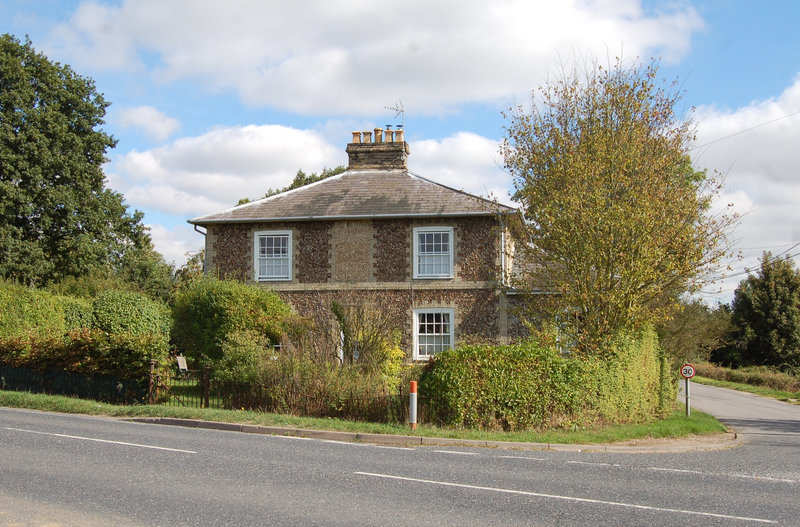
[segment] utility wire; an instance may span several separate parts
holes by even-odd
[[[787,114],[767,122],[762,123],[746,129],[741,130],[729,135],[721,137],[703,144],[691,147],[687,150],[692,150],[705,147],[730,138],[762,127],[793,116],[799,114],[800,114],[800,110]]]

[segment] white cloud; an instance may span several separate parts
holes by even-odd
[[[218,128],[200,136],[181,138],[168,145],[142,152],[132,151],[114,159],[108,167],[110,186],[124,194],[127,200],[136,207],[189,218],[230,208],[242,197],[259,198],[270,188],[279,188],[289,184],[299,168],[309,172],[346,163],[345,151],[331,146],[316,132],[274,125]]]
[[[202,235],[193,231],[192,227],[185,225],[181,225],[177,226],[172,229],[168,229],[160,225],[147,225],[150,229],[150,234],[155,246],[156,250],[163,255],[166,262],[174,264],[177,268],[185,264],[188,259],[188,255],[196,252],[204,248],[204,239]]]
[[[465,102],[487,102],[522,94],[539,84],[543,73],[576,55],[612,56],[621,52],[630,57],[660,56],[672,62],[687,54],[692,35],[704,25],[693,7],[677,7],[663,13],[647,14],[636,0],[553,2],[549,0],[510,0],[505,2],[408,0],[401,2],[365,2],[358,0],[316,3],[312,10],[303,2],[233,0],[226,2],[127,0],[116,6],[81,4],[69,21],[54,29],[51,47],[60,48],[72,63],[84,67],[144,70],[160,80],[199,79],[212,88],[234,88],[248,104],[276,107],[296,112],[330,115],[371,115],[400,96],[409,110],[419,114],[438,113]]]
[[[176,131],[180,128],[180,123],[175,119],[170,117],[151,106],[141,106],[133,108],[127,108],[120,111],[119,122],[122,128],[135,128],[140,129],[149,137],[158,141],[164,141]]]
[[[509,190],[512,186],[512,177],[502,168],[503,162],[499,152],[499,141],[470,133],[462,132],[440,140],[427,140],[415,142],[410,145],[409,167],[411,171],[434,181],[478,196],[495,198],[502,203],[510,204]]]
[[[729,192],[722,200],[734,203],[734,209],[742,215],[740,224],[731,237],[736,249],[741,251],[742,260],[734,262],[733,274],[740,273],[746,268],[752,269],[758,267],[758,260],[765,249],[777,255],[800,240],[800,156],[796,138],[800,136],[800,75],[780,96],[733,110],[710,107],[697,109],[696,116],[699,121],[697,147],[693,152],[694,161],[699,166],[718,170],[725,175],[725,182]],[[740,274],[722,282],[723,300],[730,300],[737,284],[744,277]],[[797,247],[788,254],[800,253]]]

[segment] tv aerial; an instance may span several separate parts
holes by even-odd
[[[401,100],[398,99],[397,103],[393,106],[386,106],[385,109],[395,111],[395,120],[398,116],[402,118],[401,119],[401,125],[398,125],[402,128],[404,128],[404,108]]]

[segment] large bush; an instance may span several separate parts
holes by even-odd
[[[639,421],[652,418],[659,414],[663,406],[672,403],[675,394],[669,370],[663,367],[654,332],[646,331],[635,337],[620,337],[604,356],[564,355],[554,346],[542,344],[532,340],[513,345],[501,346],[480,345],[460,347],[435,355],[423,371],[420,381],[420,393],[428,402],[429,417],[447,425],[474,428],[514,430],[590,423],[597,420],[618,421]]]
[[[116,291],[100,294],[94,302],[88,299],[56,295],[46,291],[25,287],[0,281],[0,364],[40,371],[62,371],[79,374],[102,374],[145,382],[149,376],[150,360],[155,360],[159,368],[166,363],[168,356],[170,318],[168,309],[160,303],[138,293]]]
[[[168,308],[160,302],[152,299],[141,293],[117,290],[105,292],[98,295],[94,302],[94,328],[113,334],[127,333],[133,336],[154,335],[161,335],[168,339],[171,323],[171,317]]]
[[[238,331],[249,331],[265,337],[274,345],[280,342],[285,320],[291,309],[273,292],[264,288],[251,286],[236,281],[202,278],[190,282],[181,288],[176,295],[173,307],[174,328],[173,338],[178,347],[198,363],[210,364],[223,358],[223,344],[229,336]]]
[[[66,328],[64,309],[58,297],[47,292],[15,284],[4,280],[0,280],[0,339],[16,337],[50,336],[63,334]]]

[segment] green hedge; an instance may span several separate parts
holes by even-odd
[[[283,331],[285,319],[290,313],[290,309],[277,294],[267,289],[229,280],[221,280],[205,277],[193,281],[182,287],[176,295],[173,307],[173,342],[189,357],[200,363],[210,364],[223,358],[222,345],[236,332],[250,332],[264,337],[273,344],[279,343]]]
[[[13,338],[5,339],[0,342],[0,363],[10,366],[28,368],[38,371],[55,370],[85,374],[113,375],[123,379],[145,380],[149,378],[150,360],[155,360],[158,368],[162,368],[169,362],[168,349],[164,344],[162,336],[153,334],[149,335],[111,334],[97,330],[70,331],[67,335],[36,338]]]
[[[0,285],[0,363],[10,366],[29,368],[38,371],[56,370],[85,374],[109,374],[125,379],[146,379],[149,375],[150,360],[155,359],[159,366],[166,363],[169,349],[170,312],[164,305],[139,293],[115,291],[100,294],[95,300],[59,295],[2,281]]]
[[[0,338],[61,335],[66,331],[65,316],[64,309],[58,297],[47,292],[15,284],[11,282],[0,280]]]
[[[646,331],[634,337],[620,337],[607,354],[605,358],[563,355],[554,347],[531,341],[505,346],[476,345],[460,347],[440,353],[431,359],[420,378],[420,393],[428,402],[429,417],[446,425],[473,428],[515,430],[583,425],[600,420],[620,422],[643,421],[659,415],[665,405],[674,402],[674,384],[668,371],[664,378],[655,332]]]
[[[160,335],[168,340],[171,324],[171,315],[168,308],[159,301],[153,300],[143,294],[129,291],[110,291],[99,294],[93,303],[94,328],[113,334],[129,334],[134,336],[153,335]]]

